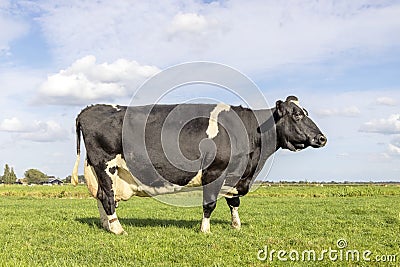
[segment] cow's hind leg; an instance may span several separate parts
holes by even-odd
[[[110,176],[105,172],[105,168],[95,168],[97,174],[99,178],[98,180],[99,184],[97,195],[99,212],[103,227],[107,230],[113,233],[118,234],[126,234],[119,221],[115,210],[116,206],[114,192],[112,186],[112,180]]]
[[[241,226],[241,223],[238,212],[238,209],[240,205],[240,198],[238,197],[235,197],[231,198],[226,198],[226,201],[230,209],[231,213],[231,224],[232,228],[239,230],[240,230]]]
[[[96,198],[97,202],[98,209],[100,214],[100,218],[101,224],[103,227],[109,231],[108,220],[107,215],[105,211],[102,203],[97,197],[99,186],[98,179],[95,173],[93,166],[89,165],[89,164],[87,160],[85,160],[84,169],[84,174],[87,186],[89,191],[94,198]]]
[[[211,182],[203,186],[203,217],[201,225],[201,232],[206,233],[210,233],[210,218],[212,213],[216,207],[219,192],[220,192],[225,177],[218,177],[217,175],[218,179]],[[203,181],[207,181],[204,176],[203,177]]]
[[[103,228],[104,228],[108,231],[110,231],[109,227],[108,218],[103,206],[102,202],[98,199],[97,200],[97,204],[100,216],[100,220]]]
[[[112,195],[105,195],[99,187],[98,200],[98,207],[100,215],[100,219],[104,228],[109,231],[116,234],[126,234],[120,223],[116,214],[115,207],[115,200],[111,201],[110,198],[114,199],[113,192]]]

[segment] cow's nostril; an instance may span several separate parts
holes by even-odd
[[[320,135],[318,139],[319,143],[323,145],[327,142],[327,138],[323,135]]]

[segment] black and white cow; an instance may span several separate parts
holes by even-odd
[[[77,158],[72,177],[72,183],[77,184],[77,176],[80,153],[80,136],[82,132],[87,154],[84,169],[84,173],[89,192],[96,198],[102,224],[104,228],[116,234],[124,233],[115,211],[118,201],[128,199],[132,196],[150,196],[175,192],[189,187],[202,186],[203,194],[203,219],[201,225],[201,231],[206,233],[210,231],[210,216],[215,208],[218,196],[223,194],[231,211],[233,228],[240,229],[241,224],[238,213],[240,202],[239,197],[246,195],[268,157],[280,148],[298,151],[310,146],[317,148],[325,145],[327,140],[299,103],[297,97],[289,96],[285,101],[277,100],[275,108],[264,110],[253,110],[239,106],[231,106],[224,104],[215,104],[154,105],[135,107],[129,107],[105,105],[95,105],[85,108],[78,116],[76,120],[77,148]],[[175,142],[168,153],[168,144]],[[180,150],[175,152],[174,145]]]

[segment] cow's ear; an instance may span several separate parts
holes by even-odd
[[[283,117],[285,114],[285,109],[284,102],[282,100],[278,100],[277,102],[276,100],[276,110],[279,117]]]
[[[299,101],[299,99],[295,96],[289,96],[286,98],[286,102],[293,101]]]

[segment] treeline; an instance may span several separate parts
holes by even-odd
[[[0,176],[0,183],[9,184],[13,184],[17,182],[29,184],[41,184],[47,182],[51,177],[37,169],[28,169],[28,170],[24,172],[24,178],[19,179],[18,180],[13,167],[11,167],[7,164],[5,164],[3,176]],[[64,182],[69,183],[71,182],[71,176],[67,176],[66,178],[62,179]],[[80,183],[85,182],[83,174],[79,176],[79,181]]]
[[[32,184],[37,184],[42,183],[48,180],[48,176],[44,173],[36,169],[30,169],[26,171],[25,171],[23,180],[27,183]],[[4,171],[3,175],[0,178],[0,182],[6,184],[13,184],[17,182],[17,177],[14,171],[14,168],[9,166],[8,164],[5,164]]]

